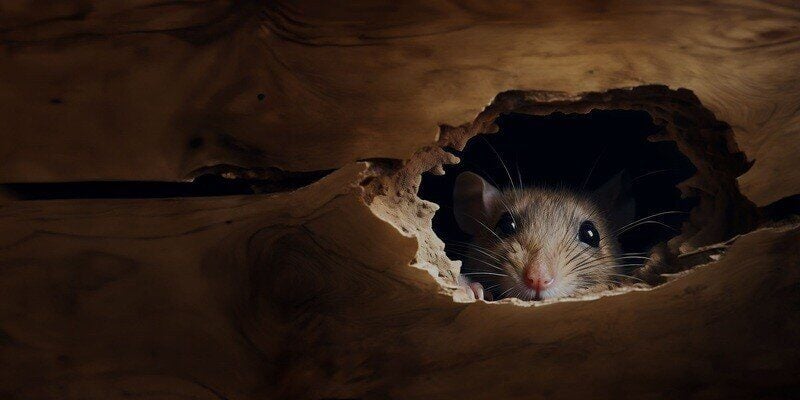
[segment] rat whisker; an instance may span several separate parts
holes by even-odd
[[[659,221],[643,221],[626,228],[625,229],[615,233],[616,237],[630,230],[644,225],[651,224],[662,226],[675,232],[679,233],[681,231],[669,225]]]
[[[566,264],[568,264],[575,260],[578,257],[584,254],[588,251],[591,250],[600,251],[600,249],[589,246],[588,246],[585,248],[580,252],[571,258]]]
[[[517,188],[512,179],[510,172],[498,151],[491,144],[485,137],[481,137],[489,148],[493,151],[501,165],[505,171],[514,192],[517,192]]]
[[[504,295],[514,289],[515,289],[515,286],[512,286],[512,287],[508,289],[502,293],[498,296],[498,300],[505,298]]]
[[[474,272],[470,273],[467,273],[461,274],[465,276],[480,275],[488,275],[495,276],[506,277],[509,275],[505,274],[501,274],[485,272]]]
[[[611,276],[615,276],[629,279],[633,279],[641,283],[648,283],[643,280],[639,278],[633,276],[621,274],[608,274]]]
[[[567,251],[565,251],[566,256],[569,256],[573,254],[573,252],[577,250],[580,244],[580,242],[576,239],[578,239],[577,235],[573,235],[569,241],[567,243],[568,247],[569,246]],[[565,242],[566,238],[566,236],[564,240]]]
[[[491,293],[492,290],[502,285],[502,283],[497,283],[497,284],[484,288],[484,293]]]
[[[620,228],[616,231],[615,230],[614,237],[620,231],[627,228],[629,226],[637,223],[643,221],[660,216],[666,215],[681,214],[688,214],[687,212],[679,211],[666,211],[664,212],[657,213],[651,215],[632,222]]]
[[[457,244],[448,244],[452,248],[449,250],[453,251],[452,247],[455,247],[456,249],[471,250],[476,251],[499,262],[510,262],[507,257],[495,252],[477,245],[465,245],[455,243]]]
[[[624,259],[630,258],[644,260],[646,261],[643,265],[647,262],[651,262],[657,264],[655,265],[663,266],[667,266],[667,264],[659,260],[654,259],[650,257],[629,256],[627,257],[620,257],[621,260]]]
[[[656,174],[665,172],[674,171],[674,169],[660,169],[662,170],[657,170],[653,171],[643,174],[631,179],[631,183],[635,182],[637,180]]]
[[[637,263],[630,263],[626,264],[606,265],[600,267],[607,269],[612,269],[621,267],[636,266],[640,266],[643,264]]]
[[[496,189],[501,187],[496,180],[494,180],[491,176],[486,170],[482,168],[477,168],[482,171],[487,180],[489,180]],[[507,212],[512,215],[512,220],[516,223],[515,218],[508,204],[502,196],[498,196],[498,199]],[[511,184],[513,189],[512,193],[514,196],[515,201],[518,199],[516,195],[517,190],[512,181]],[[487,145],[491,146],[485,138],[483,138]],[[507,167],[506,170],[510,180],[510,175],[508,172]],[[499,159],[499,154],[495,151],[495,153]],[[503,165],[504,169],[505,167],[504,163]],[[491,149],[494,150],[494,148]]]
[[[610,259],[617,261],[623,261],[629,259],[639,259],[643,260],[654,261],[652,258],[643,256],[635,255],[636,254],[646,254],[644,253],[623,253],[623,255],[618,256],[613,254],[593,259],[589,259],[581,262],[572,267],[570,271],[579,269],[585,266],[596,266],[601,264]],[[570,263],[566,263],[567,265]],[[631,254],[633,255],[626,255]]]
[[[598,262],[610,259],[616,260],[619,258],[614,255],[615,254],[612,254],[608,255],[592,259],[588,259],[581,262],[575,265],[574,268],[576,268],[587,264],[592,263]],[[569,265],[569,263],[566,264]]]
[[[578,273],[590,269],[595,269],[600,268],[604,270],[615,269],[613,268],[628,266],[641,266],[641,264],[629,264],[609,265],[602,261],[598,261],[579,266],[581,267],[572,268],[565,276],[569,276],[570,273]]]
[[[457,255],[464,257],[479,262],[494,269],[505,272],[503,269],[491,263],[468,254],[462,254],[464,253],[460,254]]]
[[[623,253],[620,253],[619,256],[624,256],[633,255],[637,256],[649,254],[651,252],[627,252]]]
[[[604,146],[604,147],[598,156],[595,160],[590,170],[581,187],[581,190],[584,190],[590,179],[601,158],[602,158],[605,153],[607,147]]]
[[[510,192],[513,197],[515,202],[519,200],[518,193],[518,189],[514,183],[509,170],[506,165],[499,153],[491,144],[485,137],[481,137],[486,145],[491,149],[496,156],[507,176],[512,189]],[[512,215],[512,219],[516,224],[517,222],[513,214],[501,196],[500,195],[500,200],[504,205],[505,209]],[[493,179],[492,181],[495,187],[501,187]]]
[[[501,242],[504,240],[492,229],[485,225],[482,221],[477,218],[474,217],[467,214],[460,214],[462,215],[472,219],[489,232]],[[513,219],[513,214],[512,217]]]

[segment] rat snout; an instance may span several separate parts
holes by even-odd
[[[523,274],[523,281],[527,287],[536,291],[537,296],[541,292],[546,290],[554,284],[554,278],[545,264],[539,262],[535,262],[526,267]]]

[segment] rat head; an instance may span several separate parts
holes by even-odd
[[[461,229],[474,237],[464,264],[465,270],[470,278],[483,284],[487,291],[494,294],[494,298],[515,297],[527,300],[535,300],[569,296],[575,294],[609,287],[618,273],[618,246],[613,229],[633,217],[633,201],[624,195],[626,191],[625,178],[619,174],[593,194],[583,195],[565,190],[529,188],[500,191],[474,173],[465,172],[457,177],[454,193],[454,204],[456,219]]]

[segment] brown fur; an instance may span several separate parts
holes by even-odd
[[[617,262],[618,246],[602,210],[589,198],[567,190],[528,188],[502,191],[498,201],[493,202],[489,214],[481,217],[483,229],[475,236],[464,265],[465,273],[471,280],[481,283],[494,298],[513,297],[530,300],[534,294],[522,284],[523,268],[538,257],[547,265],[556,281],[553,287],[542,293],[541,298],[563,297],[607,288],[612,285],[618,272]],[[594,248],[578,240],[578,229],[585,220],[591,220],[601,235],[599,248]],[[493,229],[504,212],[511,212],[516,222],[516,233],[502,239],[497,236]]]

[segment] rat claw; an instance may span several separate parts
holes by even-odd
[[[476,300],[485,300],[484,295],[484,290],[483,286],[479,283],[475,282],[473,282],[468,285],[472,292],[475,297]]]
[[[484,291],[483,287],[480,283],[476,282],[472,282],[466,277],[462,275],[459,275],[458,282],[462,289],[464,289],[468,297],[472,300],[484,300]]]

